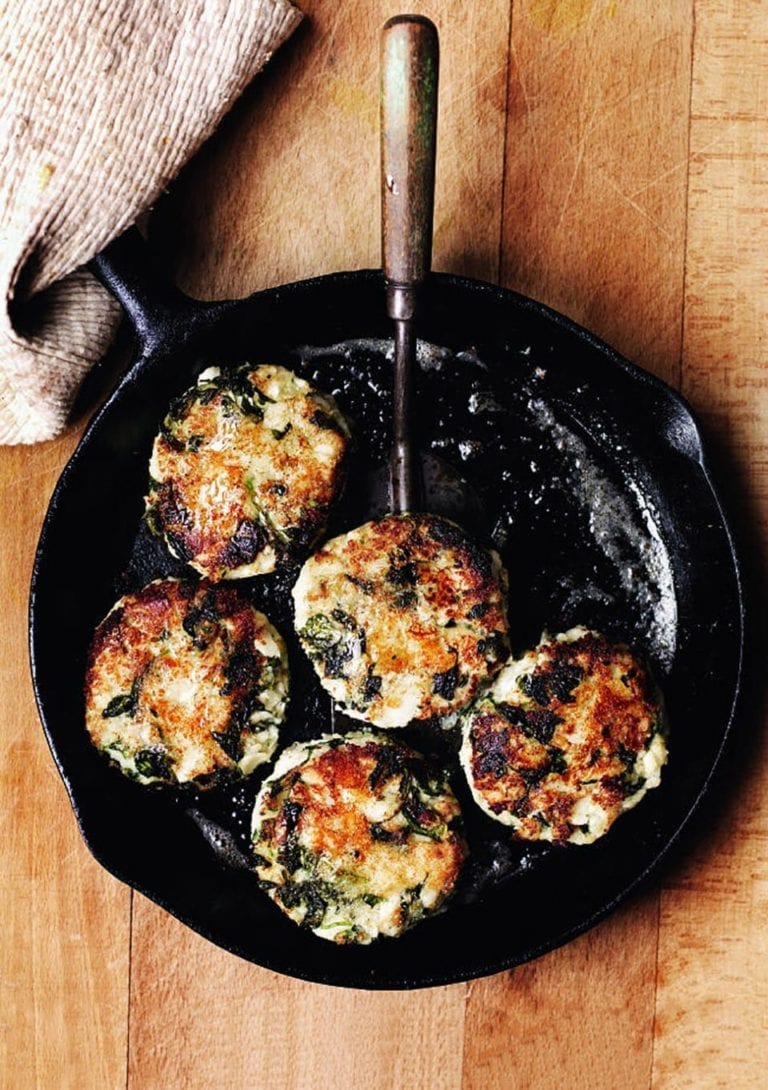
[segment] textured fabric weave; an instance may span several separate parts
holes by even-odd
[[[238,95],[302,18],[288,0],[0,0],[0,443],[28,443],[50,438],[63,430],[75,393],[89,367],[105,353],[113,335],[119,308],[82,266],[148,207],[213,129]]]

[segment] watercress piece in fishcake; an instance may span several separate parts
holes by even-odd
[[[482,548],[453,523],[431,514],[389,515],[327,542],[306,562],[293,589],[297,633],[324,686],[349,715],[385,728],[405,726],[409,721],[450,714],[469,702],[482,682],[497,673],[508,653],[505,601],[506,577],[497,554]]]
[[[341,487],[349,429],[331,397],[320,393],[285,367],[246,365],[230,372],[212,366],[201,374],[196,384],[173,403],[156,439],[152,454],[146,516],[150,528],[164,538],[170,551],[210,579],[248,577],[273,571],[280,557],[305,553],[324,528],[328,512]]]
[[[264,890],[289,917],[321,937],[340,943],[367,944],[381,935],[396,936],[441,908],[454,889],[466,855],[459,805],[445,779],[428,765],[422,756],[400,742],[372,731],[341,735],[327,735],[315,741],[293,745],[281,755],[273,773],[263,782],[253,810],[252,835],[257,874]]]
[[[145,784],[157,782],[211,786],[223,780],[245,776],[270,759],[276,747],[288,697],[288,666],[284,641],[267,619],[233,586],[164,579],[120,599],[97,629],[90,649],[86,679],[86,725],[92,740],[125,774]]]
[[[493,818],[513,828],[517,836],[526,839],[589,844],[605,833],[620,814],[636,805],[649,789],[658,786],[667,755],[661,698],[642,660],[627,647],[580,626],[555,637],[544,636],[536,649],[508,662],[490,689],[462,714],[463,744],[460,757],[476,802]]]

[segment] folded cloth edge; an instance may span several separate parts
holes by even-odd
[[[76,392],[90,367],[106,354],[117,326],[121,309],[83,266],[155,201],[178,171],[212,133],[241,92],[295,28],[303,15],[287,0],[246,0],[222,5],[218,0],[199,0],[193,7],[198,21],[170,28],[164,59],[175,67],[171,75],[178,80],[179,70],[210,44],[211,26],[220,30],[216,51],[226,37],[229,70],[215,75],[176,109],[186,109],[190,97],[192,114],[160,118],[159,128],[175,123],[177,131],[162,144],[160,153],[144,164],[143,184],[132,192],[121,178],[109,194],[114,206],[111,215],[78,224],[76,200],[90,184],[112,185],[108,162],[89,156],[88,142],[78,135],[76,168],[67,172],[68,159],[60,171],[65,182],[46,200],[52,168],[44,162],[39,174],[39,190],[24,202],[21,198],[31,189],[20,184],[34,167],[34,142],[19,140],[18,119],[28,107],[31,79],[28,72],[18,79],[16,100],[11,92],[8,150],[20,149],[16,158],[7,157],[5,171],[0,165],[0,193],[7,211],[0,223],[6,260],[0,262],[0,287],[6,302],[0,309],[0,444],[28,444],[54,438],[66,428]],[[44,286],[28,299],[16,298],[24,281]],[[77,79],[76,63],[61,79]],[[116,29],[115,22],[100,29],[102,37]],[[54,268],[53,283],[46,285],[46,268]],[[137,0],[137,8],[148,2],[152,13],[154,0]],[[0,41],[7,30],[0,17]],[[37,79],[46,77],[44,64]],[[120,73],[120,56],[114,61]]]

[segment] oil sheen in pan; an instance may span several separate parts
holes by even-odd
[[[537,365],[524,366],[531,352],[520,350],[522,364],[513,376],[490,367],[472,352],[455,352],[419,341],[415,410],[416,441],[423,455],[440,457],[462,476],[484,511],[483,534],[501,553],[510,575],[512,646],[526,616],[525,643],[539,636],[543,627],[577,623],[587,612],[598,624],[639,645],[662,672],[670,668],[675,651],[677,612],[671,563],[651,505],[616,442],[607,433],[587,435],[566,405],[548,396],[548,370]],[[390,439],[392,342],[385,341],[352,341],[327,348],[303,348],[299,369],[323,388],[331,391],[356,424],[359,453],[377,465],[386,459]],[[452,496],[441,496],[439,486],[430,497],[441,513],[453,514]]]
[[[573,406],[591,393],[578,388],[566,397],[546,364],[527,347],[517,348],[514,368],[482,360],[471,350],[455,352],[419,341],[413,434],[432,484],[435,465],[448,467],[441,480],[460,481],[476,507],[468,529],[482,536],[499,551],[509,574],[510,635],[518,653],[537,642],[545,628],[554,634],[580,623],[636,645],[647,655],[662,686],[676,651],[677,613],[672,568],[653,509],[642,484],[642,468],[630,462],[607,417],[604,427],[584,429]],[[283,362],[336,398],[353,427],[355,445],[346,492],[327,532],[332,536],[371,518],[371,485],[381,481],[391,439],[392,341],[358,340],[325,347],[303,347]],[[426,727],[402,731],[402,737],[432,755],[450,771],[464,810],[471,855],[459,899],[475,900],[487,887],[510,881],[545,863],[552,846],[517,843],[474,805],[458,768],[456,731]],[[246,583],[254,601],[278,627],[288,642],[292,685],[288,717],[282,731],[281,746],[331,730],[331,708],[293,634],[290,592],[298,567]],[[187,792],[176,797],[226,866],[248,866],[250,814],[261,774],[241,784],[193,797]],[[184,570],[142,529],[122,589],[131,589],[160,575]],[[428,485],[429,507],[439,513],[456,517],[455,489]]]

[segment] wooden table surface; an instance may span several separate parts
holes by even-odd
[[[102,871],[85,849],[38,724],[28,677],[25,624],[27,586],[36,537],[52,487],[81,431],[82,421],[56,443],[0,451],[3,607],[0,640],[3,702],[1,784],[0,1077],[3,1088],[173,1090],[355,1087],[483,1090],[747,1088],[768,1086],[768,777],[764,726],[752,711],[741,727],[751,738],[694,841],[653,887],[579,940],[520,969],[471,983],[412,993],[349,992],[284,979],[222,952]],[[768,379],[763,360],[768,325],[768,5],[757,0],[487,0],[477,4],[438,0],[416,7],[437,21],[443,45],[434,267],[501,282],[562,310],[683,391],[698,412],[727,469],[722,482],[758,563],[764,558],[768,515]],[[331,270],[378,265],[377,28],[398,9],[392,2],[300,0],[308,18],[157,208],[152,227],[180,284],[198,296],[223,297]]]

